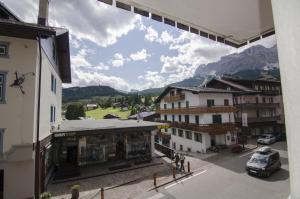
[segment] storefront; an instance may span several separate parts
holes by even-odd
[[[146,159],[151,160],[154,146],[154,136],[161,123],[149,122],[144,121],[126,120],[111,119],[109,120],[84,120],[64,121],[59,129],[53,135],[53,160],[58,170],[62,168],[78,168],[85,165],[98,164],[123,160],[131,160]]]

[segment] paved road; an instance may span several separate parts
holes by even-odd
[[[252,151],[233,158],[227,159],[219,163],[206,166],[197,171],[190,177],[172,184],[167,185],[156,190],[145,193],[135,199],[199,199],[242,199],[283,199],[288,198],[289,192],[289,180],[288,163],[286,147],[286,143],[280,142],[272,145],[271,147],[274,148],[280,152],[282,164],[282,169],[266,179],[262,179],[248,175],[245,171],[245,164],[252,154]]]

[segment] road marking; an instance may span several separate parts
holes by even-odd
[[[161,193],[157,193],[157,194],[146,199],[159,199],[165,196]]]
[[[202,171],[196,174],[193,174],[189,177],[174,183],[169,185],[164,188],[167,189],[168,189],[172,187],[185,181],[197,176],[202,174],[206,172],[208,170],[203,170],[205,171]]]

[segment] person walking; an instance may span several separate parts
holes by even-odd
[[[175,161],[176,169],[178,169],[180,157],[179,159],[179,156],[177,152],[175,156]]]
[[[181,163],[180,170],[181,172],[182,170],[185,171],[184,164],[185,159],[184,155],[181,155],[180,160],[180,165]]]

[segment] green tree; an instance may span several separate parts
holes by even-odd
[[[67,108],[66,115],[66,119],[71,120],[78,120],[80,116],[81,117],[85,117],[85,113],[83,105],[80,103],[74,103],[70,104]]]

